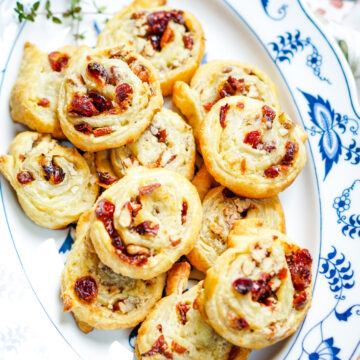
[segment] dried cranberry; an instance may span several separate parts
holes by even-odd
[[[286,278],[287,276],[287,269],[285,268],[283,268],[279,270],[279,275],[278,275],[280,280],[282,280]]]
[[[112,241],[112,245],[117,249],[123,252],[125,251],[125,246],[121,238],[119,237],[121,236],[116,236]]]
[[[191,50],[193,47],[194,43],[193,38],[191,33],[187,34],[184,34],[183,36],[183,40],[185,48]]]
[[[40,106],[44,107],[48,107],[50,103],[50,102],[47,98],[43,98],[39,100],[37,104]]]
[[[186,219],[188,208],[188,203],[184,201],[182,204],[181,219],[182,226],[186,221]]]
[[[188,350],[184,347],[178,344],[177,342],[173,341],[172,342],[172,347],[175,352],[179,354],[183,354],[183,353]]]
[[[104,66],[96,62],[92,62],[87,65],[87,72],[89,76],[96,80],[97,84],[99,85],[103,85],[109,81],[109,76]]]
[[[80,96],[77,94],[75,94],[68,111],[75,116],[88,117],[94,116],[99,114],[98,110],[93,103],[93,101],[88,95],[84,95]]]
[[[159,36],[157,35],[151,35],[149,38],[152,46],[154,50],[160,51],[161,49],[160,44],[160,40],[161,40]]]
[[[276,178],[279,174],[279,170],[280,170],[278,166],[274,165],[264,171],[264,176],[268,178]]]
[[[241,79],[237,79],[231,76],[228,77],[228,78],[223,84],[219,91],[219,98],[222,98],[235,95],[239,93],[243,93],[245,89],[245,82],[243,78]]]
[[[93,133],[93,129],[89,124],[85,123],[82,123],[74,125],[74,127],[76,130],[85,134],[88,135]]]
[[[293,304],[296,310],[300,310],[303,309],[306,303],[307,299],[307,295],[305,291],[302,292],[294,295]]]
[[[247,278],[241,278],[237,279],[233,282],[232,287],[239,293],[243,295],[245,295],[248,293],[252,290],[253,283],[251,279]]]
[[[214,102],[210,102],[203,105],[203,107],[206,111],[210,111],[212,107],[216,102],[217,101],[212,101]]]
[[[272,123],[276,116],[276,112],[270,107],[268,105],[264,105],[262,108],[262,111],[263,117],[265,120],[266,121],[270,121]]]
[[[131,19],[135,19],[136,20],[144,16],[147,13],[144,11],[140,11],[135,13],[134,12],[131,16]]]
[[[43,164],[41,166],[45,174],[44,176],[45,180],[50,182],[55,185],[59,184],[64,180],[65,174],[62,168],[57,165],[56,164],[54,158],[53,158],[50,164],[47,165]]]
[[[83,301],[87,303],[91,303],[95,301],[96,298],[98,293],[98,289],[96,281],[90,276],[85,276],[78,279],[75,284],[75,291],[78,297]]]
[[[262,132],[258,130],[254,130],[256,131],[252,131],[246,134],[244,139],[244,143],[248,144],[252,146],[252,148],[256,149],[261,140],[262,134]]]
[[[262,149],[268,152],[269,154],[272,150],[276,149],[276,146],[274,141],[269,141],[271,142],[265,142],[267,143],[263,144]]]
[[[237,317],[232,319],[231,318],[232,328],[239,330],[246,329],[247,329],[251,326],[249,324],[245,319],[246,318],[241,317]]]
[[[114,183],[117,179],[113,177],[107,172],[105,172],[97,171],[98,176],[101,184],[110,185]]]
[[[141,186],[138,188],[140,196],[141,195],[146,195],[151,193],[156,189],[162,186],[161,185],[160,183],[153,183],[155,184],[144,185],[146,186]]]
[[[257,302],[266,304],[266,299],[272,295],[272,291],[270,286],[267,281],[261,280],[255,280],[257,281],[253,281],[253,286],[251,291],[252,293],[252,300]]]
[[[165,143],[167,135],[167,133],[166,129],[164,129],[160,131],[155,135],[160,143]]]
[[[149,351],[146,352],[141,354],[142,357],[152,356],[158,354],[162,354],[165,358],[169,359],[173,359],[173,356],[168,350],[169,347],[165,339],[164,335],[160,335]]]
[[[135,231],[140,235],[147,235],[156,236],[158,232],[159,228],[159,224],[155,224],[153,227],[151,221],[145,221],[143,222],[142,222],[135,227]]]
[[[133,92],[133,91],[132,87],[128,84],[127,83],[123,83],[118,86],[115,91],[116,93],[116,97],[117,101],[120,106],[124,106],[124,102],[128,100]]]
[[[31,173],[27,171],[22,171],[17,174],[17,178],[18,182],[22,184],[26,184],[30,183],[35,180],[34,179]]]
[[[178,302],[176,306],[176,310],[178,315],[179,321],[183,324],[181,325],[185,325],[187,321],[186,315],[187,313],[190,309],[189,305],[183,302]]]
[[[226,115],[229,109],[230,109],[230,105],[228,104],[226,104],[220,108],[220,124],[222,128],[225,128],[226,126],[225,121],[226,119]]]
[[[98,93],[91,91],[88,95],[96,109],[100,112],[103,112],[110,109],[111,107],[111,102],[108,100],[103,96]]]
[[[285,146],[286,152],[282,160],[282,164],[286,165],[290,165],[293,162],[295,154],[298,152],[298,148],[299,148],[297,143],[294,143],[290,141],[288,141]]]
[[[296,251],[286,256],[288,266],[291,276],[293,285],[296,291],[302,291],[306,289],[309,285],[311,281],[311,273],[312,257],[307,249],[297,249]]]
[[[96,216],[100,221],[104,222],[108,220],[108,219],[112,219],[114,214],[115,209],[115,205],[113,203],[106,199],[103,199],[98,202],[95,212]]]
[[[53,71],[61,72],[61,70],[67,66],[69,60],[69,56],[66,54],[64,54],[56,51],[54,52],[53,52],[48,55],[48,59],[51,67]]]

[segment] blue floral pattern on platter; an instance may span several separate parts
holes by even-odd
[[[357,135],[360,127],[358,119],[354,119],[336,112],[331,106],[328,100],[325,101],[320,95],[316,97],[299,89],[306,99],[308,103],[310,120],[313,126],[304,128],[313,136],[320,136],[318,145],[323,161],[325,161],[325,173],[324,180],[327,176],[335,163],[338,163],[340,155],[344,155],[344,160],[348,161],[355,166],[360,163],[360,146],[353,137],[346,146],[344,134],[349,132],[353,135]]]
[[[348,236],[353,239],[355,237],[360,238],[360,215],[359,208],[351,208],[355,201],[360,201],[360,179],[356,179],[350,187],[343,190],[342,194],[334,199],[333,207],[336,211],[338,218],[337,222],[342,225],[341,230],[344,236]]]
[[[277,10],[277,15],[275,16],[270,14],[268,10],[269,0],[261,0],[261,3],[265,12],[267,16],[273,20],[279,21],[285,18],[287,14],[287,9],[288,5],[286,4],[282,4]]]
[[[346,307],[345,311],[339,309],[339,305],[346,299],[344,292],[351,289],[355,286],[354,273],[352,269],[351,262],[347,261],[343,253],[339,253],[333,245],[331,250],[326,257],[320,257],[320,268],[319,273],[323,275],[327,281],[331,292],[333,293],[336,301],[333,307],[324,318],[313,326],[304,336],[302,342],[302,351],[300,359],[319,360],[342,360],[336,356],[342,351],[335,343],[334,336],[326,338],[324,338],[324,324],[333,317],[339,321],[347,322],[350,317],[355,314],[360,316],[360,304],[355,304]],[[308,338],[316,338],[320,339],[319,343],[315,345],[315,348],[305,344]]]
[[[290,32],[286,32],[285,35],[281,35],[277,36],[278,41],[270,42],[268,45],[272,47],[272,51],[274,52],[275,56],[273,59],[275,63],[281,63],[286,61],[290,64],[292,59],[298,52],[303,50],[307,47],[311,47],[312,51],[306,58],[306,65],[312,69],[314,75],[322,81],[326,81],[327,83],[331,84],[330,80],[325,77],[324,78],[321,74],[322,56],[319,52],[317,48],[313,43],[310,37],[301,38],[301,34],[300,30],[296,30],[294,34]]]
[[[61,253],[65,254],[68,251],[70,251],[73,243],[74,242],[73,229],[75,229],[75,224],[74,226],[73,224],[68,227],[68,232],[65,239],[60,247],[58,252]]]

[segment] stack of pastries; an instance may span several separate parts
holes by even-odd
[[[283,339],[296,331],[310,306],[312,286],[311,266],[312,260],[309,250],[300,248],[286,235],[284,215],[278,194],[292,183],[305,165],[307,134],[281,110],[275,86],[269,77],[254,65],[233,61],[212,61],[199,67],[205,48],[202,26],[190,12],[165,7],[165,0],[135,0],[132,4],[114,16],[99,35],[97,48],[66,46],[47,55],[31,44],[26,44],[18,77],[11,94],[10,104],[12,120],[26,125],[32,130],[19,133],[10,145],[8,155],[0,156],[0,171],[15,190],[20,204],[27,216],[40,226],[52,229],[60,229],[77,222],[76,237],[62,274],[61,293],[65,311],[71,311],[80,330],[86,333],[94,329],[124,329],[141,324],[136,341],[136,358],[141,359],[246,359],[253,349],[261,349]],[[187,291],[187,283],[192,267],[203,273],[203,280]],[[187,122],[176,112],[163,108],[163,96],[172,95],[173,102],[185,117]]]

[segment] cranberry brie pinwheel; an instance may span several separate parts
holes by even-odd
[[[241,95],[260,100],[262,100],[275,109],[280,109],[279,102],[276,89],[274,84],[267,74],[252,64],[243,63],[235,61],[225,61],[215,60],[201,66],[196,72],[191,81],[190,86],[181,81],[175,83],[173,94],[173,100],[175,104],[187,118],[190,125],[193,127],[195,136],[197,139],[201,122],[205,116],[216,102],[225,97],[237,95]]]
[[[43,133],[49,133],[58,138],[64,138],[57,115],[58,92],[71,58],[75,52],[76,48],[72,46],[65,46],[48,54],[41,51],[34,45],[30,43],[25,43],[23,57],[17,79],[11,93],[10,100],[10,108],[11,116],[15,122],[23,123],[33,130]]]
[[[88,235],[90,224],[89,219],[92,213],[88,211],[81,216],[76,229],[76,240],[68,256],[62,275],[61,294],[64,304],[64,311],[72,311],[80,329],[86,333],[95,328],[104,330],[129,328],[136,325],[143,320],[155,303],[161,298],[165,282],[165,274],[149,280],[136,280],[115,273],[108,267],[101,263],[93,248]]]
[[[157,168],[134,167],[128,170],[126,175],[103,193],[94,205],[90,235],[95,249],[101,261],[117,273],[137,279],[150,279],[168,270],[176,260],[191,250],[200,230],[202,213],[200,200],[195,187],[183,176],[167,169]]]
[[[137,139],[148,126],[155,112],[161,109],[163,101],[157,74],[151,64],[139,55],[123,46],[109,49],[93,49],[83,46],[74,57],[61,86],[59,95],[58,110],[61,128],[68,139],[76,146],[83,150],[92,151],[98,151],[124,145]]]
[[[0,170],[3,175],[10,183],[16,192],[20,204],[25,212],[34,222],[43,227],[53,229],[64,228],[69,224],[78,220],[81,214],[93,205],[98,194],[97,178],[95,172],[92,155],[85,153],[84,157],[80,155],[76,149],[59,145],[56,140],[52,140],[50,136],[32,132],[24,132],[17,135],[11,144],[9,150],[9,155],[0,156]]]
[[[312,259],[308,250],[298,247],[286,236],[278,231],[262,227],[261,221],[254,219],[238,221],[230,233],[228,240],[232,247],[224,252],[217,260],[212,268],[208,270],[201,295],[200,303],[202,314],[207,322],[213,327],[216,332],[233,344],[251,349],[260,349],[275,343],[292,334],[300,325],[310,306],[312,287],[312,278],[311,271]]]
[[[285,221],[283,209],[277,195],[269,198],[259,199],[242,198],[223,187],[212,188],[203,201],[203,219],[200,233],[196,243],[193,249],[187,256],[191,263],[199,270],[206,273],[209,268],[214,265],[216,260],[227,248],[227,237],[234,223],[240,219],[259,218],[263,220],[264,226],[278,230],[285,233]]]
[[[238,195],[255,198],[269,197],[277,194],[282,191],[292,183],[305,165],[306,159],[306,150],[304,144],[307,138],[306,132],[292,121],[285,113],[280,112],[261,101],[242,96],[233,96],[219,101],[214,105],[201,124],[200,133],[200,147],[208,171],[218,182]]]
[[[108,22],[98,38],[98,47],[114,46],[126,42],[132,45],[135,50],[150,61],[160,74],[162,92],[164,96],[171,94],[174,82],[178,80],[188,82],[196,70],[204,54],[205,41],[202,27],[198,21],[193,15],[186,11],[172,9],[164,6],[167,0],[157,0],[153,1],[135,0],[132,4],[118,13]]]
[[[159,301],[142,324],[138,332],[135,344],[136,357],[143,360],[150,359],[158,360],[169,359],[175,359],[206,360],[210,359],[223,360],[246,360],[251,351],[232,345],[220,336],[202,319],[197,302],[197,298],[201,289],[202,284],[201,282],[183,294],[181,286],[176,291],[169,295]],[[167,289],[168,291],[169,284],[174,282],[172,271],[169,271]],[[186,264],[190,267],[188,263],[175,263],[174,268],[178,267],[181,269]]]

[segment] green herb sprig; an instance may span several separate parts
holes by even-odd
[[[38,1],[34,3],[30,9],[30,11],[26,11],[23,4],[19,2],[16,2],[16,6],[14,9],[14,10],[18,15],[18,19],[20,23],[24,20],[26,20],[34,22],[37,15],[37,11],[39,7],[40,3],[40,1]]]

